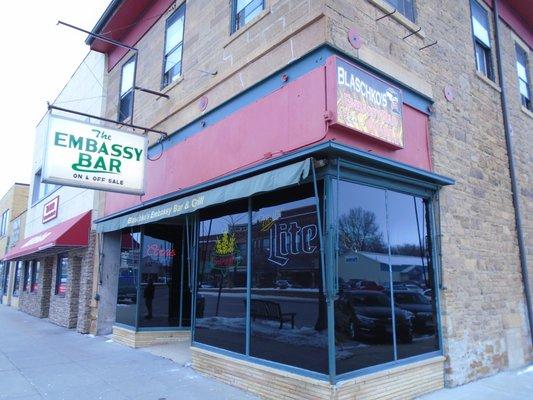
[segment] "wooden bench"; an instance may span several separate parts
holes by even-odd
[[[279,321],[280,324],[279,329],[282,329],[284,322],[291,322],[292,329],[294,329],[294,325],[295,313],[282,313],[280,304],[276,302],[263,300],[251,299],[251,317],[254,322],[257,319],[262,319],[275,321]]]

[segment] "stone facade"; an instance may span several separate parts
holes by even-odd
[[[231,35],[228,30],[230,15],[226,0],[216,0],[206,3],[192,1],[187,3],[182,78],[162,90],[171,97],[167,101],[142,92],[136,93],[134,119],[137,124],[174,132],[203,116],[196,103],[203,94],[209,97],[209,111],[320,45],[329,44],[346,55],[367,64],[432,100],[429,128],[434,172],[455,178],[456,184],[440,192],[440,224],[442,264],[442,286],[440,294],[446,385],[453,386],[525,364],[533,359],[515,225],[515,209],[512,201],[509,168],[500,99],[501,86],[507,91],[520,189],[520,196],[529,265],[532,265],[533,240],[530,141],[528,135],[533,129],[533,114],[519,105],[514,48],[517,38],[508,25],[501,21],[500,37],[503,54],[504,83],[498,75],[493,83],[475,70],[469,0],[443,2],[440,6],[421,1],[416,2],[416,24],[397,14],[391,17],[377,20],[392,9],[384,0],[267,0],[265,10],[241,30]],[[153,88],[160,87],[165,20],[175,7],[162,16],[135,45],[139,50],[137,73],[139,86]],[[121,66],[130,57],[124,57],[109,73],[107,117],[116,118]],[[348,41],[348,30],[357,29],[363,43],[360,49],[353,48]],[[495,68],[494,26],[491,32],[493,64]],[[450,88],[454,96],[445,97],[444,88]],[[419,28],[420,32],[405,39],[406,35]],[[200,71],[217,71],[215,76]]]
[[[55,293],[55,286],[57,270],[56,265],[52,269],[52,281],[50,305],[49,316],[49,320],[55,324],[69,328],[73,328],[77,326],[78,318],[78,304],[80,289],[81,265],[85,251],[72,251],[68,253],[68,281],[65,295],[60,295]],[[57,256],[55,260],[57,264]]]

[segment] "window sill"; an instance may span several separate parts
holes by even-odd
[[[417,32],[413,35],[420,37],[421,39],[425,39],[426,35],[423,30],[417,31],[422,28],[415,23],[410,20],[398,11],[393,14],[389,16],[411,32]],[[394,8],[383,0],[369,0],[367,1],[376,7],[386,14],[393,12]]]
[[[522,112],[523,112],[531,118],[533,118],[533,111],[532,111],[528,109],[522,105],[521,104],[521,108]]]
[[[250,22],[240,29],[231,34],[227,41],[226,42],[223,46],[223,48],[225,48],[234,41],[246,32],[253,26],[269,14],[270,14],[270,7],[267,7],[259,14],[250,21]]]
[[[183,81],[183,73],[177,80],[164,87],[161,92],[161,93],[166,94],[173,89]]]
[[[485,83],[494,89],[499,92],[501,92],[501,90],[500,86],[490,79],[476,70],[475,73],[478,78]]]

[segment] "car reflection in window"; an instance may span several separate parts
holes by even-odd
[[[336,322],[339,328],[353,340],[392,341],[392,320],[391,303],[389,297],[385,294],[377,291],[365,290],[355,290],[351,291],[347,291],[341,294],[336,304]],[[395,312],[395,319],[397,340],[402,343],[410,343],[413,339],[413,322],[414,316],[412,312],[396,307]]]
[[[397,306],[414,314],[413,329],[417,332],[423,333],[428,332],[433,332],[435,327],[432,310],[432,306],[429,300],[423,295],[417,292],[409,291],[394,291],[394,299]]]

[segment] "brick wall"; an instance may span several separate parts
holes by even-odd
[[[30,292],[31,281],[29,281],[27,290],[21,293],[19,301],[19,310],[40,318],[44,318],[48,316],[48,311],[50,295],[51,271],[52,273],[50,266],[45,272],[45,259],[39,259],[40,265],[40,272],[37,280],[38,288],[35,292]]]
[[[91,324],[94,317],[93,307],[91,307],[93,295],[93,282],[94,268],[96,268],[95,259],[96,232],[92,231],[89,237],[89,243],[87,249],[83,254],[80,267],[79,300],[78,298],[77,331],[83,333],[89,333]]]

